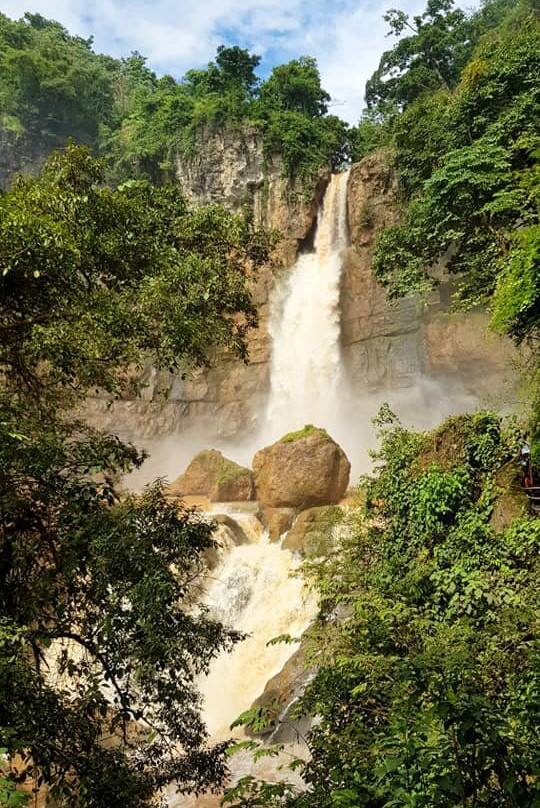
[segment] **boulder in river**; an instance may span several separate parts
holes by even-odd
[[[303,509],[319,505],[335,504],[343,497],[348,485],[350,473],[350,463],[342,449],[325,430],[308,425],[301,430],[286,435],[275,443],[258,451],[253,460],[257,497],[262,508],[276,508],[291,507],[297,509]]]
[[[200,451],[192,460],[182,475],[168,487],[169,496],[185,496],[198,495],[207,496],[212,502],[245,501],[254,499],[254,483],[252,471],[224,457],[219,451],[213,449]]]

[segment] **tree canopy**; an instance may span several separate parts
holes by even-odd
[[[269,238],[217,207],[190,211],[177,188],[157,188],[139,180],[112,191],[104,185],[104,166],[85,148],[73,145],[52,157],[39,179],[19,179],[0,200],[0,365],[0,745],[12,766],[0,780],[0,792],[17,797],[18,785],[45,786],[57,805],[86,808],[142,808],[152,805],[159,790],[174,780],[181,790],[197,791],[217,785],[224,773],[223,747],[209,748],[195,681],[219,650],[230,647],[239,635],[194,606],[194,596],[205,572],[204,552],[213,545],[213,525],[195,512],[168,502],[158,482],[139,497],[119,493],[119,476],[142,463],[144,455],[110,435],[89,428],[73,415],[77,402],[94,386],[121,395],[143,359],[182,369],[206,362],[210,352],[222,347],[244,356],[246,328],[256,320],[247,289],[248,275],[267,255]]]
[[[308,188],[321,165],[339,164],[347,154],[347,126],[332,116],[326,117],[330,95],[322,88],[317,62],[306,55],[276,67],[264,82],[255,74],[261,58],[238,45],[218,47],[215,58],[204,68],[191,69],[178,81],[168,74],[160,78],[146,65],[146,58],[136,51],[121,61],[92,52],[92,40],[70,35],[61,25],[34,14],[27,14],[18,22],[0,14],[0,125],[16,133],[25,134],[52,148],[70,137],[90,145],[108,162],[108,179],[115,183],[138,177],[160,182],[168,179],[175,155],[190,155],[202,127],[235,127],[246,123],[261,131],[267,158],[272,150],[284,153],[284,168],[290,178],[298,177]]]

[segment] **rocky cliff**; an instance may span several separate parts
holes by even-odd
[[[260,312],[260,326],[250,334],[248,366],[224,355],[210,370],[199,371],[185,380],[147,368],[146,387],[141,398],[111,403],[97,398],[89,404],[90,419],[131,439],[145,439],[183,431],[195,425],[209,436],[228,437],[254,431],[268,396],[271,348],[268,330],[270,292],[279,276],[291,267],[300,249],[311,242],[318,208],[330,175],[323,170],[311,199],[306,200],[303,192],[285,180],[279,155],[264,156],[261,134],[253,127],[202,132],[193,157],[175,159],[175,174],[188,198],[195,204],[219,202],[237,211],[248,205],[258,223],[277,229],[283,234],[272,263],[263,269],[253,287],[253,296]],[[396,302],[389,302],[383,289],[371,275],[373,246],[379,229],[396,220],[395,203],[397,180],[383,155],[371,155],[351,168],[347,197],[350,245],[344,258],[341,297],[343,363],[354,394],[381,393],[414,386],[420,377],[441,380],[451,388],[481,399],[492,394],[500,404],[512,352],[510,344],[486,333],[487,317],[484,313],[448,314],[452,283],[442,272],[442,281],[426,304],[414,296]]]
[[[516,355],[509,341],[490,333],[488,327],[489,318],[484,311],[464,314],[449,313],[453,283],[442,267],[436,268],[441,280],[426,302],[421,302],[415,295],[393,302],[389,301],[382,286],[374,279],[371,269],[374,244],[380,229],[398,221],[394,200],[397,189],[397,178],[382,155],[375,154],[352,166],[348,187],[348,211],[350,242],[345,261],[342,285],[342,349],[348,377],[355,392],[389,390],[413,385],[420,375],[460,386],[464,393],[481,399],[493,395],[499,397],[504,391],[506,383],[512,388],[512,358]]]
[[[47,156],[53,149],[61,144],[57,142],[53,142],[50,137],[38,132],[32,133],[17,133],[0,126],[0,190],[7,190],[17,173],[33,176],[38,174]]]

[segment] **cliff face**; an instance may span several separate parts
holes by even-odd
[[[349,378],[355,392],[406,387],[414,384],[420,374],[459,385],[463,392],[481,398],[493,395],[499,399],[504,390],[506,376],[512,382],[512,358],[515,354],[510,342],[489,333],[487,313],[481,312],[454,314],[448,312],[452,291],[452,281],[441,266],[436,270],[442,281],[423,304],[415,295],[391,303],[380,284],[373,278],[371,269],[373,250],[377,234],[384,227],[397,221],[393,200],[397,187],[397,178],[381,155],[371,155],[352,167],[348,187],[348,209],[350,245],[345,261],[341,300],[343,355]]]
[[[54,142],[48,137],[42,136],[38,133],[25,133],[17,134],[0,126],[0,190],[7,190],[18,172],[26,175],[35,176],[39,173],[45,160],[52,150],[62,144],[58,142]]]
[[[112,407],[105,400],[93,399],[87,407],[92,421],[134,440],[181,432],[195,426],[210,436],[229,437],[255,430],[269,393],[271,346],[268,330],[269,296],[277,277],[291,267],[303,242],[309,239],[330,173],[322,171],[312,199],[306,202],[300,188],[292,187],[284,178],[279,154],[265,160],[261,136],[254,127],[241,130],[202,131],[193,159],[177,158],[175,174],[187,197],[195,204],[218,202],[237,212],[249,205],[257,223],[280,230],[282,237],[272,263],[261,270],[251,292],[259,309],[260,325],[249,337],[249,366],[224,355],[208,370],[198,371],[187,379],[146,369],[147,386],[140,399],[116,402]],[[347,199],[350,245],[344,259],[341,298],[342,355],[347,375],[355,395],[410,387],[417,383],[419,375],[448,383],[465,394],[483,398],[492,393],[499,404],[512,351],[508,342],[487,335],[485,314],[448,315],[452,282],[445,278],[426,304],[414,296],[395,302],[388,301],[383,288],[371,277],[372,250],[380,228],[397,221],[393,202],[398,180],[381,155],[371,155],[351,168]]]
[[[330,174],[329,170],[321,170],[312,198],[307,200],[301,187],[290,183],[284,176],[281,158],[276,154],[265,157],[261,135],[254,127],[201,130],[193,158],[176,157],[175,175],[188,200],[195,205],[219,203],[238,213],[245,207],[252,211],[255,223],[279,230],[281,237],[270,263],[260,270],[251,292],[259,313],[259,327],[251,333],[249,340],[249,365],[224,355],[208,370],[199,370],[183,381],[178,375],[158,373],[150,366],[145,373],[146,386],[141,398],[111,403],[97,397],[89,402],[86,413],[92,422],[130,439],[149,438],[186,430],[195,425],[211,435],[226,437],[248,432],[255,428],[268,394],[271,347],[268,331],[269,295],[276,278],[293,264],[301,244],[311,233]]]

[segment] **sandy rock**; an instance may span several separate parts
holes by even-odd
[[[287,534],[283,543],[284,548],[294,551],[298,551],[304,554],[313,552],[331,537],[331,531],[333,526],[339,519],[341,515],[341,509],[336,506],[319,506],[302,511]]]
[[[277,542],[280,538],[290,527],[293,521],[295,513],[294,509],[290,508],[266,508],[262,513],[262,519],[264,526],[267,528],[271,542]]]
[[[218,450],[203,450],[194,457],[183,474],[169,486],[167,493],[171,496],[196,495],[204,495],[214,502],[241,501],[254,499],[254,492],[253,475],[251,471],[227,459]]]
[[[256,452],[253,462],[257,497],[263,509],[288,507],[302,509],[318,505],[334,504],[340,500],[347,488],[350,472],[350,464],[344,452],[325,430],[308,425],[304,429],[287,435],[277,442]]]
[[[297,700],[303,692],[312,674],[312,670],[307,666],[305,645],[302,643],[298,649],[289,659],[278,674],[274,676],[268,681],[262,694],[257,698],[252,707],[261,709],[268,723],[262,730],[256,731],[251,728],[247,729],[246,735],[253,737],[265,737],[270,742],[289,743],[299,742],[298,731],[304,736],[309,727],[309,719],[298,720],[294,715],[294,708]]]
[[[235,545],[240,545],[249,544],[249,539],[245,532],[237,521],[228,514],[213,514],[212,517],[218,525],[224,525],[232,535]]]

